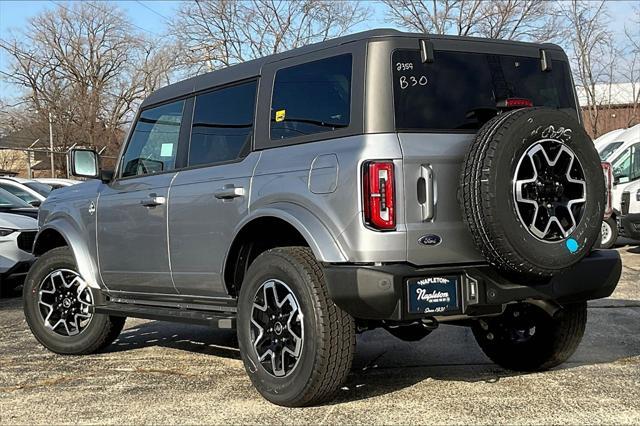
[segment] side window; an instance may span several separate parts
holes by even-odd
[[[142,111],[134,129],[131,139],[123,156],[121,177],[136,176],[157,173],[174,169],[180,129],[184,104],[183,100]]]
[[[629,181],[637,179],[640,177],[640,144],[635,144],[628,148],[614,160],[612,164],[613,170],[613,174],[615,178],[628,178]]]
[[[271,112],[271,126],[270,135],[272,140],[284,139],[292,137],[336,130],[340,128],[348,127],[350,120],[352,57],[350,53],[282,69],[276,73],[272,97]]]
[[[0,188],[5,190],[16,196],[21,199],[28,203],[36,201],[40,201],[36,197],[25,191],[16,186],[9,184],[1,183]]]
[[[231,87],[200,95],[196,97],[188,159],[188,166],[217,163],[235,160],[244,155],[250,146],[253,126],[257,83],[253,82]]]
[[[636,144],[632,146],[632,155],[631,153],[632,158],[631,162],[632,164],[630,176],[630,181],[634,181],[640,178],[640,144]]]

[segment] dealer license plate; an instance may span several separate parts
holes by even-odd
[[[460,276],[441,276],[439,277],[432,277],[412,278],[407,280],[409,312],[425,314],[440,315],[459,311],[459,304],[458,300]]]

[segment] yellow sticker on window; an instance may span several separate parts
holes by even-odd
[[[280,110],[276,111],[275,117],[275,121],[277,122],[281,122],[285,120],[286,110],[282,109],[284,110]]]

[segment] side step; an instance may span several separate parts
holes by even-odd
[[[215,312],[153,306],[148,306],[125,303],[120,303],[108,302],[107,304],[94,307],[94,312],[109,315],[139,318],[163,321],[188,323],[204,325],[218,329],[236,329],[236,319],[235,315],[228,312]]]

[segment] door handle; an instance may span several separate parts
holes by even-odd
[[[150,194],[149,193],[149,197],[142,200],[140,202],[141,205],[147,207],[154,207],[165,204],[166,202],[166,198],[158,195],[154,193]]]
[[[432,165],[421,165],[420,170],[420,176],[417,183],[418,194],[418,202],[421,208],[421,217],[422,221],[427,221],[433,219],[435,214],[435,208],[434,179]]]
[[[243,187],[237,187],[232,184],[228,185],[225,185],[220,189],[214,192],[214,196],[218,199],[229,200],[234,198],[243,196],[245,195],[245,191]]]

